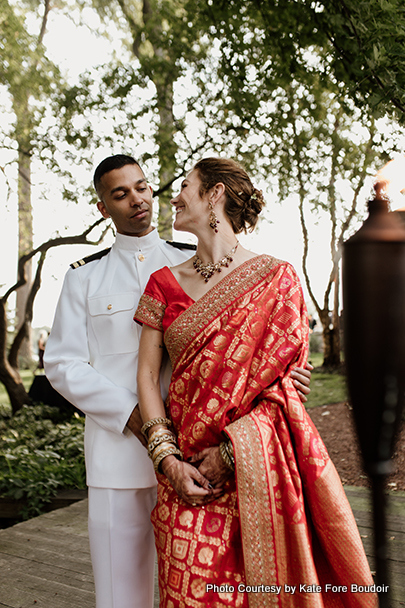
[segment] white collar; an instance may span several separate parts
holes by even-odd
[[[157,229],[153,228],[151,232],[144,236],[138,237],[134,236],[130,236],[117,233],[115,242],[113,248],[121,249],[129,251],[145,251],[156,247],[160,239]]]

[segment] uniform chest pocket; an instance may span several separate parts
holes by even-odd
[[[135,352],[139,349],[139,330],[136,323],[132,320],[135,310],[135,293],[125,293],[89,298],[88,301],[90,320],[96,342],[97,342],[100,354],[106,355]]]

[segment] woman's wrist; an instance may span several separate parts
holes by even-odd
[[[163,474],[167,477],[168,477],[168,473],[175,467],[179,464],[179,459],[174,455],[168,455],[164,458],[163,458],[160,464],[160,469]]]
[[[177,439],[174,433],[170,429],[172,423],[169,419],[162,417],[158,417],[149,420],[144,424],[141,430],[143,434],[148,440],[148,455],[152,460],[155,472],[160,472],[163,460],[169,456],[174,456],[178,459],[182,460],[182,453],[177,445]]]
[[[141,429],[141,433],[145,436],[146,440],[150,434],[151,430],[156,430],[161,427],[169,428],[172,423],[168,418],[162,417],[156,417],[149,420],[144,423]]]

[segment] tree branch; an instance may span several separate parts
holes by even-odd
[[[48,17],[51,8],[50,1],[51,0],[45,0],[44,5],[44,13],[41,26],[40,33],[38,37],[37,46],[39,46],[42,44],[46,29]]]
[[[33,315],[33,309],[34,301],[41,284],[41,275],[46,256],[47,251],[42,251],[37,266],[35,277],[28,295],[26,303],[24,322],[22,324],[14,339],[9,352],[8,361],[13,368],[18,368],[18,353],[22,343],[25,338],[28,337],[28,328],[32,321]]]
[[[131,14],[126,5],[125,0],[118,0],[118,3],[125,18],[127,22],[133,37],[132,49],[135,56],[139,59],[139,49],[142,41],[141,36],[141,29]],[[149,6],[145,8],[146,1],[144,0],[142,7],[142,11],[145,18],[145,12]]]
[[[206,135],[206,139],[198,146],[191,151],[179,167],[180,170],[178,174],[175,176],[168,182],[156,190],[153,191],[153,197],[155,197],[170,189],[174,182],[185,174],[187,165],[194,155],[206,146],[208,142],[212,140],[212,137]]]
[[[309,250],[309,240],[308,231],[305,220],[304,208],[305,196],[306,192],[301,167],[299,136],[297,132],[296,119],[295,114],[293,109],[294,105],[294,100],[291,92],[289,95],[289,103],[291,110],[289,111],[290,121],[293,131],[294,136],[293,140],[294,148],[293,155],[295,158],[297,169],[297,174],[299,186],[299,207],[300,221],[303,238],[302,268],[307,289],[311,299],[320,317],[321,310],[316,298],[312,290],[309,275],[307,269],[307,261]]]
[[[25,264],[38,253],[45,253],[51,248],[63,245],[74,244],[83,244],[96,245],[101,242],[109,228],[108,226],[102,233],[99,239],[95,241],[91,241],[87,239],[88,234],[96,227],[105,221],[104,218],[100,218],[89,227],[85,231],[79,235],[60,237],[48,240],[35,249],[20,258],[18,264],[18,280],[14,285],[10,287],[1,299],[2,302],[6,302],[9,296],[20,287],[26,284],[27,280],[25,276]]]

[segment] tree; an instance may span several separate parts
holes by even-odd
[[[138,134],[141,139],[147,137],[155,143],[153,156],[158,162],[158,187],[155,194],[159,196],[159,208],[158,229],[162,238],[172,238],[172,209],[170,204],[173,182],[182,175],[191,162],[208,150],[214,153],[224,151],[242,157],[240,147],[247,130],[224,103],[222,92],[223,84],[217,76],[218,57],[207,34],[210,26],[209,22],[194,21],[196,8],[186,0],[117,0],[113,3],[105,0],[87,0],[105,20],[113,19],[121,25],[125,24],[132,56],[131,64],[126,63],[126,57],[111,70],[109,78],[106,73],[102,83],[109,89],[108,98],[115,97],[116,103],[120,98],[126,107],[129,122],[142,115],[146,124],[149,118],[150,132],[145,132],[145,125]],[[154,92],[148,101],[140,101],[139,88]],[[149,152],[140,157],[141,161],[152,160]],[[250,162],[253,156],[248,154],[246,158]]]
[[[37,37],[28,33],[25,13],[21,7],[12,6],[7,0],[2,0],[0,7],[1,56],[0,67],[0,83],[6,87],[11,98],[15,122],[8,135],[16,144],[18,171],[18,209],[19,257],[24,256],[33,248],[33,238],[31,190],[31,159],[36,146],[36,130],[41,119],[41,107],[37,104],[51,93],[53,83],[59,79],[58,69],[45,57],[43,42],[50,8],[50,0],[35,3],[38,14],[42,8]],[[25,309],[31,286],[32,268],[31,258],[25,264],[26,280],[17,291],[16,320],[17,330],[25,323]],[[30,344],[30,328],[26,329],[23,349],[26,362],[31,361]]]
[[[405,7],[402,0],[363,0],[359,2],[355,0],[333,0],[329,2],[322,2],[322,10],[318,6],[317,18],[318,28],[325,32],[333,48],[333,60],[331,66],[336,79],[342,81],[347,87],[349,93],[359,106],[365,102],[373,110],[377,110],[379,114],[388,113],[396,118],[403,124],[405,123],[405,58],[403,50],[405,43]]]
[[[104,18],[125,19],[131,41],[132,54],[137,61],[136,83],[144,87],[153,82],[155,91],[154,100],[150,107],[157,120],[154,133],[150,133],[156,143],[156,153],[159,163],[159,212],[158,227],[160,235],[164,238],[171,238],[172,228],[172,209],[170,203],[172,197],[171,184],[174,176],[178,174],[178,133],[185,130],[182,121],[175,116],[175,84],[193,62],[199,62],[205,53],[204,47],[198,44],[198,31],[187,26],[187,15],[181,0],[118,0],[113,3],[102,0],[94,0],[93,4]],[[121,14],[117,13],[118,6]]]
[[[18,356],[23,340],[27,337],[33,314],[34,301],[41,284],[41,276],[47,252],[55,247],[72,244],[84,244],[97,245],[102,241],[109,227],[103,229],[100,236],[93,241],[88,239],[89,234],[105,220],[100,218],[79,235],[52,238],[19,258],[18,267],[18,281],[8,289],[0,299],[0,380],[4,385],[9,396],[13,414],[17,412],[25,404],[30,404],[30,398],[23,385],[19,371]],[[39,256],[37,261],[35,277],[30,287],[26,303],[24,322],[16,333],[9,350],[7,346],[8,327],[7,314],[7,303],[10,295],[26,284],[27,280],[25,267],[35,256]]]
[[[275,94],[267,120],[272,124],[273,134],[271,138],[272,153],[271,162],[277,169],[281,199],[293,192],[297,193],[303,241],[302,269],[307,289],[322,324],[324,347],[324,367],[339,368],[341,360],[339,316],[340,306],[340,263],[343,244],[359,215],[358,206],[361,191],[367,177],[374,174],[381,159],[386,157],[374,119],[363,116],[351,103],[341,99],[334,87],[327,89],[315,79],[308,88],[295,82]],[[329,217],[331,270],[324,290],[323,301],[319,301],[312,288],[311,273],[309,266],[311,231],[307,216],[325,216]]]
[[[211,25],[210,35],[220,41],[222,53],[221,69],[229,92],[240,112],[249,113],[254,109],[254,100],[249,90],[254,72],[254,90],[268,93],[284,83],[306,80],[307,75],[317,73],[319,77],[333,80],[361,109],[366,105],[371,112],[390,115],[404,124],[405,120],[405,57],[403,51],[405,40],[405,6],[401,0],[220,0],[202,0],[194,10],[194,20],[204,23],[208,20]],[[318,60],[314,63],[311,56],[315,50]],[[196,4],[190,0],[190,7]]]
[[[342,244],[356,217],[360,190],[368,173],[376,168],[375,161],[383,151],[376,146],[379,136],[374,125],[374,116],[387,112],[402,121],[405,96],[405,58],[403,52],[403,42],[405,34],[405,11],[397,1],[375,2],[283,0],[207,1],[199,3],[194,20],[203,24],[207,19],[211,25],[210,35],[220,46],[221,55],[218,77],[222,79],[228,109],[265,142],[270,161],[261,160],[261,169],[272,173],[278,182],[281,196],[286,196],[292,190],[297,192],[304,245],[302,265],[307,288],[322,323],[325,350],[324,365],[330,367],[340,366],[339,313],[339,268]],[[318,302],[311,287],[308,259],[310,237],[307,219],[308,207],[312,214],[322,210],[329,215],[331,230],[330,244],[331,270],[322,303]],[[339,182],[351,185],[351,204],[347,207],[338,186]],[[350,132],[350,123],[366,130],[367,135],[356,141]]]
[[[163,237],[171,237],[171,185],[197,153],[224,151],[261,172],[271,172],[278,180],[282,192],[283,184],[297,185],[303,202],[312,204],[311,196],[299,183],[299,172],[306,171],[303,159],[314,174],[320,169],[314,159],[315,144],[305,145],[307,134],[301,122],[308,118],[319,148],[326,157],[325,149],[337,159],[330,175],[317,180],[317,197],[328,195],[322,204],[336,216],[339,204],[334,187],[336,172],[347,171],[337,149],[347,137],[337,138],[341,123],[353,117],[354,110],[347,91],[358,101],[365,98],[358,87],[355,96],[349,85],[353,83],[337,59],[337,49],[324,22],[332,9],[337,13],[342,3],[324,3],[305,0],[248,0],[242,4],[239,0],[194,3],[189,0],[117,0],[113,3],[102,0],[88,0],[79,4],[95,7],[106,20],[113,18],[124,27],[130,40],[132,59],[123,52],[121,60],[95,74],[83,74],[80,83],[65,88],[60,100],[60,118],[53,131],[49,128],[43,138],[53,163],[59,151],[52,138],[66,142],[70,156],[92,153],[94,143],[101,140],[92,121],[103,113],[114,116],[114,137],[128,150],[127,143],[154,139],[154,147],[139,158],[158,168],[159,230]],[[270,163],[261,157],[263,140],[270,152]],[[336,127],[334,147],[330,126],[332,118]],[[337,252],[339,239],[337,223],[334,229]],[[66,187],[65,195],[72,198],[77,195]],[[150,134],[144,125],[147,120],[153,126]],[[347,27],[342,17],[336,29]],[[371,152],[364,164],[364,172],[372,156]],[[196,133],[190,127],[192,119],[197,126]],[[150,91],[149,97],[141,96],[141,91]],[[290,141],[291,137],[296,147],[289,150]],[[353,169],[353,185],[357,178]],[[370,118],[364,114],[365,125]],[[189,87],[184,91],[185,78]],[[319,311],[330,307],[325,304]],[[371,108],[371,98],[366,99]]]

